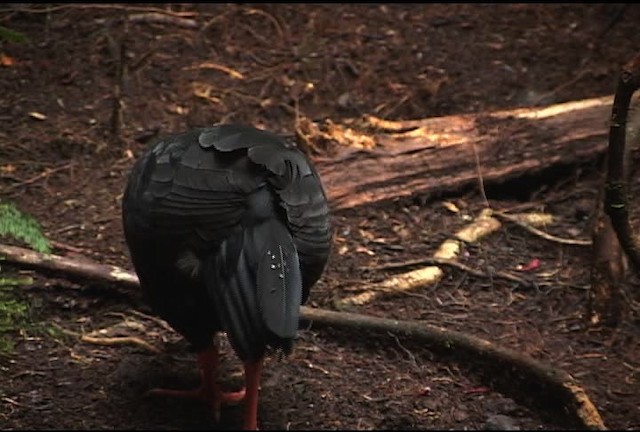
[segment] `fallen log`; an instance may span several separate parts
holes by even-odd
[[[429,348],[452,357],[458,362],[479,371],[481,376],[488,377],[489,384],[498,387],[503,393],[521,400],[524,392],[528,398],[548,410],[567,427],[583,429],[606,430],[599,412],[579,383],[567,373],[544,364],[526,355],[468,334],[416,321],[407,321],[379,318],[371,316],[304,307],[300,310],[302,322],[311,322],[313,326],[328,327],[344,331],[369,332],[384,336],[390,333]],[[44,254],[18,247],[0,244],[0,255],[7,262],[42,270],[57,271],[70,276],[91,279],[132,288],[138,285],[137,277],[134,273],[114,266],[85,261],[79,261],[61,256]],[[348,338],[354,340],[367,338]]]
[[[612,96],[603,97],[554,105],[543,108],[524,108],[487,113],[459,115],[395,122],[368,117],[362,124],[350,126],[349,134],[357,141],[374,140],[375,146],[369,149],[339,146],[337,152],[329,158],[316,158],[316,164],[327,190],[332,208],[338,210],[420,194],[434,196],[468,187],[478,183],[478,167],[485,185],[497,184],[521,176],[538,174],[551,167],[584,163],[603,155],[606,150],[607,124],[611,110]],[[474,148],[479,160],[479,167],[475,159]]]

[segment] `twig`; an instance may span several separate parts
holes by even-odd
[[[626,4],[618,5],[616,10],[613,15],[595,38],[599,40],[603,38],[619,21],[624,15],[627,10],[629,3],[624,3]]]
[[[470,274],[476,277],[483,278],[495,277],[514,282],[526,287],[533,287],[535,282],[524,279],[507,272],[492,272],[491,274],[476,270],[475,270],[468,266],[453,260],[430,257],[432,258],[423,258],[396,263],[392,263],[378,266],[371,268],[374,270],[379,270],[383,271],[388,270],[399,270],[422,265],[431,265],[446,266],[455,268]]]
[[[81,341],[93,344],[109,346],[122,345],[136,345],[154,353],[160,353],[160,350],[140,338],[132,336],[114,337],[95,337],[67,329],[58,324],[53,321],[53,325],[65,334],[72,337],[79,338]]]
[[[484,179],[482,174],[482,170],[479,156],[474,142],[470,142],[473,153],[476,169],[478,181],[478,184],[480,192],[485,204],[485,208],[491,208],[486,193],[484,183]]]
[[[151,352],[155,353],[159,353],[162,351],[157,348],[151,345],[145,341],[137,337],[132,336],[114,337],[94,337],[86,335],[82,335],[80,338],[81,341],[93,344],[100,345],[108,346],[125,345],[133,345],[141,347]]]
[[[171,332],[175,332],[175,330],[165,321],[157,317],[145,314],[141,312],[134,309],[130,309],[126,312],[128,312],[141,318],[149,320],[157,324],[166,330]]]
[[[380,318],[359,314],[346,313],[301,306],[301,326],[307,325],[310,321],[314,327],[326,327],[347,331],[356,331],[360,336],[364,332],[372,332],[379,335],[391,334],[406,341],[412,341],[445,355],[455,355],[460,362],[468,362],[468,366],[477,368],[495,384],[501,387],[505,393],[513,397],[519,397],[518,389],[523,388],[529,397],[534,397],[537,403],[554,412],[559,420],[572,428],[583,428],[595,430],[607,430],[600,415],[584,390],[573,377],[563,371],[544,364],[526,355],[471,335],[416,321],[406,321]],[[48,255],[10,246],[0,245],[0,253],[10,262],[29,265],[38,268],[51,269],[54,263],[56,269],[72,276],[80,276],[118,284],[128,288],[140,286],[136,275],[124,269],[96,263],[78,262],[63,257]],[[354,342],[370,340],[366,338],[348,338]],[[114,280],[113,273],[122,275],[118,280]]]
[[[146,13],[133,14],[129,18],[131,22],[140,22],[162,24],[171,24],[180,27],[194,29],[200,27],[197,21],[192,19],[180,17],[173,15],[169,15],[156,12],[148,12]]]
[[[72,165],[72,163],[68,163],[61,166],[54,168],[47,168],[39,174],[29,179],[11,185],[6,187],[3,192],[6,193],[15,189],[25,186],[30,185],[57,172],[70,168]]]
[[[523,228],[533,234],[547,240],[558,243],[567,245],[586,246],[592,246],[592,240],[581,240],[561,238],[544,232],[522,221],[517,217],[500,212],[494,212],[494,215],[508,221],[513,223]]]
[[[588,75],[592,71],[583,69],[569,80],[557,86],[551,90],[538,96],[532,101],[530,105],[537,106],[543,103],[547,103],[553,96],[557,94],[561,91],[569,87]]]
[[[236,70],[223,65],[211,62],[206,62],[199,65],[193,66],[184,67],[183,70],[206,69],[212,69],[217,70],[223,72],[227,74],[233,78],[241,80],[245,79],[244,75]]]
[[[273,25],[276,29],[278,33],[280,40],[281,44],[285,42],[285,36],[284,31],[282,26],[276,18],[272,15],[263,10],[259,9],[251,8],[244,9],[244,11],[247,15],[260,15],[266,17]]]
[[[123,124],[123,110],[124,104],[122,94],[125,82],[128,77],[127,44],[129,21],[127,12],[123,12],[122,34],[118,46],[112,46],[112,53],[114,63],[116,80],[114,84],[111,120],[111,130],[112,136],[115,140],[120,141]],[[116,44],[110,39],[112,45]]]
[[[57,241],[53,240],[50,242],[53,247],[60,250],[64,250],[76,253],[82,253],[86,252],[86,250],[81,248]]]
[[[193,17],[198,16],[198,12],[176,12],[154,7],[139,7],[126,5],[108,4],[68,4],[59,6],[45,7],[41,8],[31,7],[26,8],[14,7],[11,9],[14,11],[26,13],[43,13],[48,14],[50,13],[68,9],[87,10],[117,10],[133,12],[148,13],[155,13],[177,17]]]

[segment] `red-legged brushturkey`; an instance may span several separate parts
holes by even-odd
[[[146,152],[133,166],[125,191],[122,204],[125,239],[146,300],[157,314],[165,320],[191,344],[197,353],[202,382],[198,389],[187,391],[156,389],[152,393],[202,399],[210,403],[218,419],[221,403],[245,399],[244,429],[257,429],[258,389],[264,357],[269,347],[288,354],[297,335],[300,305],[306,302],[311,288],[321,276],[329,254],[331,238],[328,203],[319,176],[305,155],[275,134],[244,125],[219,125],[215,127],[196,129],[166,138]],[[216,381],[218,353],[214,338],[217,332],[226,332],[232,347],[245,366],[245,391],[224,394]]]

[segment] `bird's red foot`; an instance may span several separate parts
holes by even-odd
[[[245,389],[234,392],[223,392],[218,388],[209,390],[203,386],[192,390],[179,390],[158,388],[147,391],[147,396],[152,396],[175,397],[183,399],[197,400],[205,403],[212,408],[216,422],[219,422],[220,418],[221,404],[234,405],[243,401],[245,396]]]

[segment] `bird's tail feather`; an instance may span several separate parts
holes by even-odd
[[[242,359],[258,358],[264,354],[267,346],[289,353],[298,328],[299,312],[302,296],[302,280],[298,255],[292,236],[284,224],[276,219],[272,219],[255,226],[242,230],[227,238],[218,250],[218,254],[205,262],[204,275],[207,286],[223,325],[224,330],[228,333],[231,344]]]

